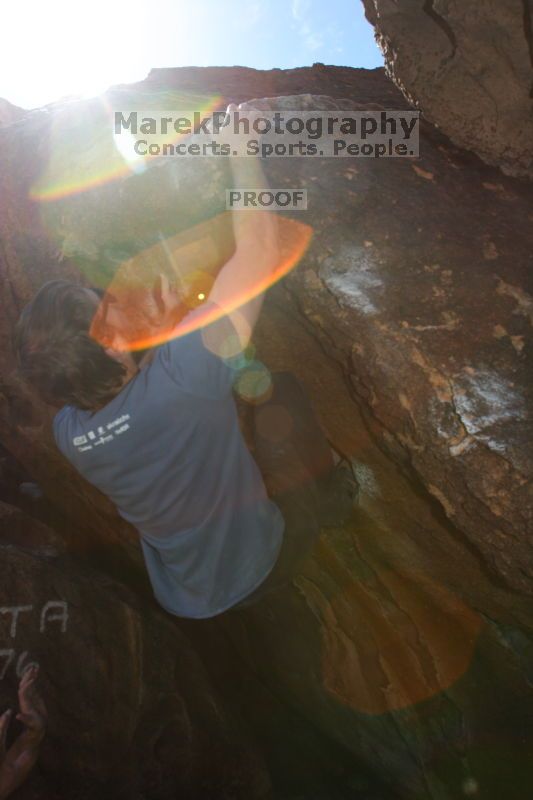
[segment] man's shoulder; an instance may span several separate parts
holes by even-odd
[[[71,417],[74,410],[71,405],[66,405],[59,409],[53,418],[53,425],[54,429],[59,427],[62,423],[63,424]]]
[[[213,400],[230,394],[233,383],[236,377],[236,369],[242,360],[237,333],[231,321],[217,303],[207,301],[188,313],[173,330],[165,343],[158,347],[155,359],[184,394]]]
[[[68,438],[68,431],[72,429],[76,411],[71,405],[65,405],[56,413],[52,421],[52,427],[53,433],[56,443],[60,450],[64,451]]]

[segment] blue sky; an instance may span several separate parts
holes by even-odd
[[[0,54],[0,96],[17,105],[29,108],[45,104],[70,94],[93,95],[116,83],[141,80],[152,67],[240,65],[263,69],[303,67],[317,61],[329,64],[371,68],[383,65],[383,59],[374,41],[372,27],[365,21],[361,0],[183,0],[91,0],[28,0],[24,3],[8,3],[2,12],[3,44]]]

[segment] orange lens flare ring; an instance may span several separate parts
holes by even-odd
[[[397,571],[389,567],[375,565],[375,579],[371,582],[355,579],[338,560],[328,544],[320,541],[317,558],[341,583],[338,593],[326,599],[318,591],[315,585],[302,577],[297,584],[312,606],[320,611],[322,640],[321,647],[322,680],[324,688],[337,702],[360,713],[371,715],[380,715],[412,707],[446,691],[464,676],[471,665],[483,623],[482,618],[452,591],[421,573]]]
[[[112,346],[118,351],[133,351],[151,348],[210,324],[237,309],[275,284],[290,272],[298,264],[308,247],[312,237],[313,229],[308,225],[286,218],[279,217],[280,246],[280,260],[273,272],[250,288],[245,291],[237,292],[232,300],[223,307],[209,307],[202,313],[200,304],[192,319],[186,318],[174,326],[159,327],[139,312],[143,299],[152,287],[129,290],[119,269],[107,290],[113,297],[113,303],[109,305],[104,297],[91,325],[90,335],[103,346]]]

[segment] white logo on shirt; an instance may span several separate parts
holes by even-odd
[[[131,425],[126,421],[130,419],[130,414],[124,414],[108,423],[98,426],[96,433],[92,430],[88,431],[86,435],[81,435],[74,437],[72,441],[78,452],[82,452],[93,449],[93,447],[100,446],[113,440],[115,436],[120,435],[129,429]]]

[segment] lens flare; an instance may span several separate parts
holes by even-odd
[[[238,395],[247,402],[253,404],[260,403],[268,400],[272,393],[272,377],[270,372],[266,366],[258,361],[254,361],[239,375],[235,383],[234,388]]]
[[[183,245],[184,233],[179,234],[151,247],[121,265],[107,289],[107,293],[113,297],[113,303],[109,305],[104,297],[91,327],[91,336],[107,347],[115,340],[117,349],[131,351],[148,349],[207,325],[235,310],[270,287],[290,272],[304,255],[312,236],[312,227],[288,218],[278,217],[280,261],[273,271],[251,287],[239,292],[222,308],[206,305],[204,313],[198,300],[200,293],[207,298],[215,276],[214,271],[197,269],[195,262],[202,252],[202,247],[194,248],[194,259],[187,262],[186,256],[192,252],[188,244]],[[163,327],[158,322],[158,307],[153,295],[154,280],[160,272],[165,272],[176,286],[183,302],[174,319]],[[230,211],[201,225],[203,233],[218,225],[224,231],[230,219]],[[197,307],[197,312],[192,319],[183,318],[192,307]]]
[[[337,702],[363,713],[377,715],[408,708],[446,691],[465,674],[471,663],[483,623],[478,614],[448,588],[418,572],[402,572],[374,563],[369,577],[355,578],[339,560],[327,542],[319,541],[316,558],[340,585],[338,593],[326,598],[313,582],[301,577],[297,582],[307,601],[322,621],[322,677],[324,688]]]
[[[142,139],[142,134],[133,135],[129,130],[115,131],[114,112],[124,109],[124,102],[130,102],[132,109],[144,102],[141,113],[147,112],[157,101],[159,110],[165,105],[176,112],[177,101],[182,108],[185,100],[167,93],[162,97],[157,95],[144,99],[132,97],[128,100],[123,97],[115,102],[111,93],[90,101],[72,102],[54,111],[46,140],[49,151],[46,167],[30,189],[30,199],[41,203],[54,201],[85,192],[145,170],[149,162],[158,157],[149,155],[138,155],[134,148],[136,141]],[[205,98],[187,98],[187,109],[195,107],[201,118],[209,117],[221,101],[220,96]],[[184,140],[189,135],[172,131],[165,134],[152,135],[149,140],[161,145],[172,145]],[[113,109],[114,102],[121,104]]]

